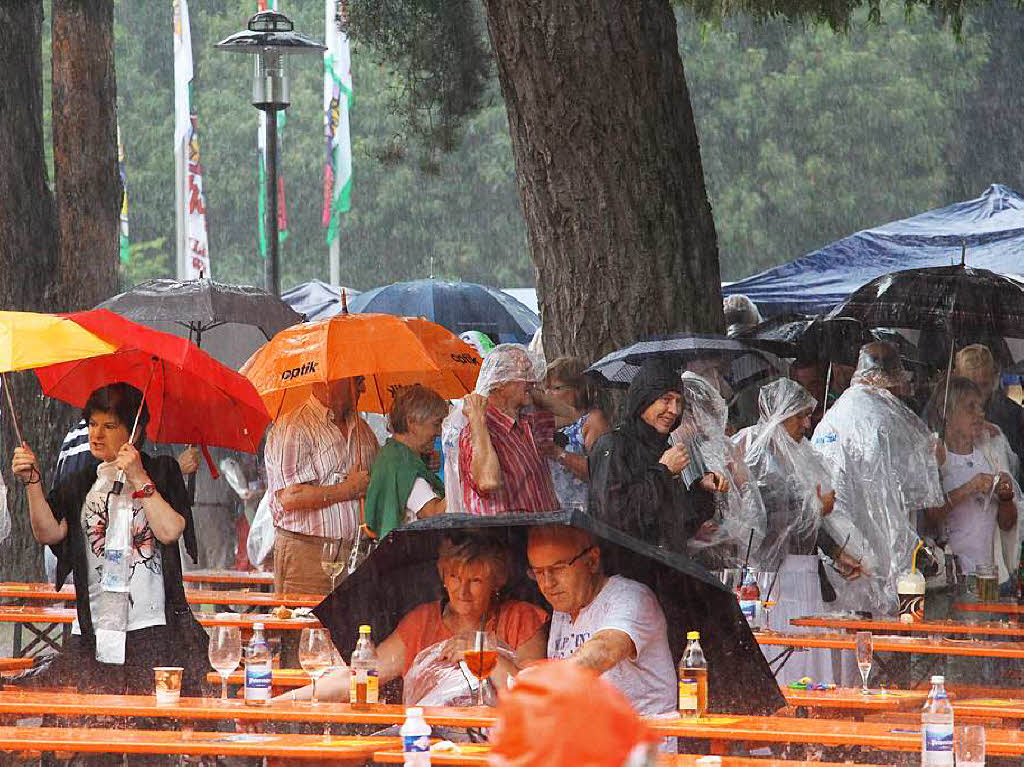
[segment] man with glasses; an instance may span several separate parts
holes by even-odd
[[[652,715],[674,711],[676,704],[676,673],[668,643],[666,619],[654,593],[644,584],[616,575],[606,576],[602,570],[600,550],[590,534],[580,529],[559,525],[538,526],[530,530],[527,549],[529,574],[553,609],[547,649],[549,658],[570,658],[579,665],[594,671],[623,692],[641,715]]]

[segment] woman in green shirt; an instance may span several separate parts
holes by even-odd
[[[395,528],[415,519],[431,517],[445,512],[444,485],[437,475],[427,467],[424,456],[429,454],[441,430],[441,424],[449,409],[448,403],[432,390],[420,385],[401,388],[395,397],[390,416],[392,435],[378,452],[370,471],[371,476],[365,500],[364,513],[367,526],[380,538]]]

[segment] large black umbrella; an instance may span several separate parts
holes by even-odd
[[[645,360],[654,357],[666,359],[677,364],[680,370],[688,363],[696,360],[719,359],[729,362],[722,374],[735,390],[767,376],[783,372],[783,367],[777,357],[770,352],[758,349],[742,341],[711,334],[683,333],[662,338],[656,338],[636,343],[607,355],[589,367],[587,371],[597,373],[610,384],[623,387],[628,386]]]
[[[855,318],[869,328],[883,327],[903,329],[920,332],[922,338],[942,339],[944,348],[976,342],[992,345],[997,353],[1005,347],[1017,362],[1024,356],[1024,345],[1006,339],[1024,339],[1024,285],[1006,275],[962,265],[906,270],[881,276],[861,287],[829,314],[828,318]]]
[[[529,343],[540,324],[537,315],[513,297],[496,288],[467,282],[450,282],[433,279],[424,279],[416,281],[396,283],[369,290],[348,301],[349,311],[356,313],[376,312],[401,316],[421,316],[441,325],[456,334],[472,330],[484,332],[497,343]]]
[[[208,279],[185,281],[158,279],[142,283],[99,304],[96,308],[105,308],[146,325],[154,323],[171,323],[189,331],[191,340],[201,346],[202,336],[219,327],[231,324],[251,326],[258,328],[267,341],[280,330],[302,321],[302,317],[283,301],[257,287],[218,283]]]
[[[419,521],[392,531],[364,563],[313,611],[330,633],[342,656],[352,653],[360,624],[369,624],[378,642],[390,634],[404,615],[419,604],[437,599],[444,593],[436,569],[438,547],[443,536],[452,530],[490,530],[506,538],[519,559],[510,587],[510,596],[533,601],[549,610],[533,582],[525,578],[525,542],[528,526],[543,524],[566,524],[591,532],[599,542],[606,573],[632,578],[649,586],[658,597],[665,613],[674,660],[678,661],[684,648],[686,631],[698,630],[709,665],[709,691],[712,710],[765,715],[786,705],[767,663],[740,611],[735,596],[712,575],[688,557],[638,541],[580,511],[563,511],[541,514],[517,514],[486,517],[450,514]]]

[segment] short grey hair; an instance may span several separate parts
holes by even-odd
[[[396,434],[408,433],[410,420],[425,423],[435,418],[444,417],[448,414],[449,406],[446,400],[432,390],[422,385],[418,384],[400,388],[394,398],[389,418],[389,422],[392,432]]]

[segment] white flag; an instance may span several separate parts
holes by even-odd
[[[352,95],[349,42],[340,25],[345,19],[344,0],[325,0],[325,23],[324,84],[323,99],[326,153],[324,169],[324,199],[322,225],[328,229],[326,240],[329,246],[337,236],[341,213],[349,211],[351,203],[352,163],[350,140],[349,117]]]
[[[193,73],[190,25],[187,0],[173,0],[174,39],[175,111],[175,148],[185,164],[185,187],[183,197],[184,213],[183,218],[185,230],[184,235],[186,254],[183,274],[178,277],[188,280],[211,276],[206,221],[206,204],[202,186],[202,167],[200,162],[197,120],[192,101],[192,85]]]

